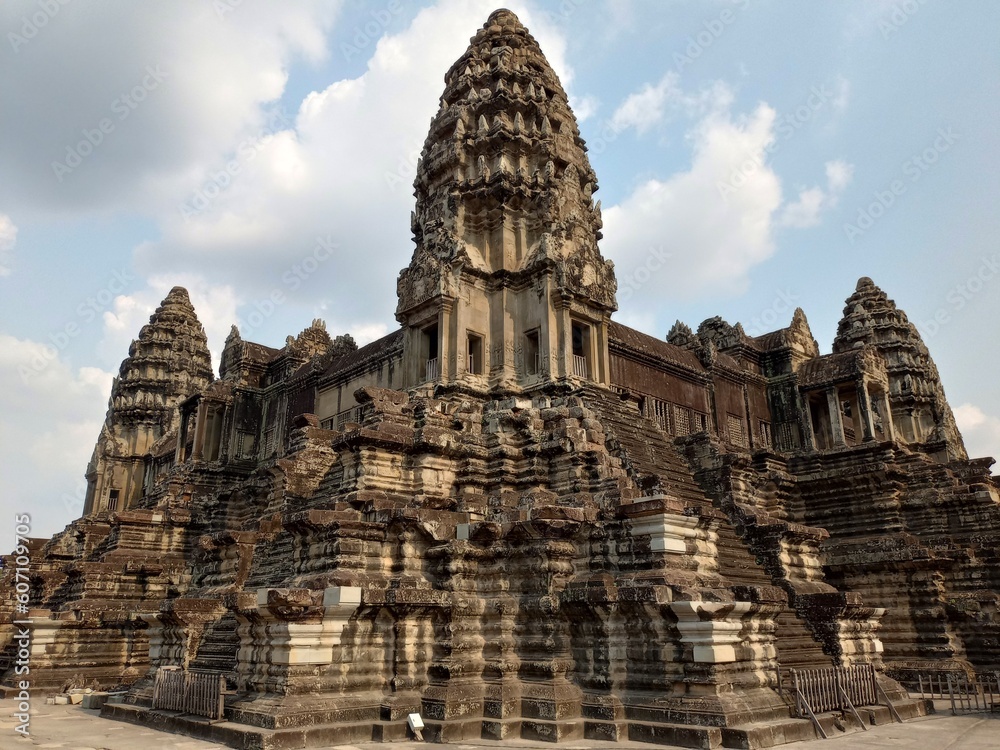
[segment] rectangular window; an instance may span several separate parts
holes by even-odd
[[[485,372],[484,353],[484,340],[482,336],[469,332],[467,338],[467,371],[471,374],[480,375]]]
[[[647,417],[656,422],[660,429],[666,432],[670,432],[670,421],[669,417],[670,411],[670,403],[651,397],[644,398],[644,412]]]
[[[767,447],[771,447],[772,442],[771,435],[771,427],[768,422],[761,420],[759,423],[759,433],[762,446]]]
[[[695,432],[706,432],[708,428],[707,425],[707,415],[703,413],[695,412],[693,413],[694,421],[694,428]]]
[[[674,414],[675,434],[678,436],[685,436],[691,434],[690,414],[690,410],[684,407],[674,405]]]
[[[729,439],[732,444],[742,448],[747,448],[748,446],[744,422],[741,417],[731,414],[727,414],[727,428]]]
[[[572,321],[572,371],[577,377],[590,378],[590,326],[580,322]]]
[[[422,352],[425,363],[425,380],[435,380],[439,377],[440,371],[438,359],[438,328],[437,323],[427,327],[422,330]]]
[[[525,333],[523,352],[523,357],[524,371],[526,375],[535,375],[539,374],[541,370],[540,363],[540,344],[539,329],[534,329]]]
[[[119,489],[111,489],[109,493],[108,506],[108,510],[113,511],[117,510],[119,501],[120,493]]]

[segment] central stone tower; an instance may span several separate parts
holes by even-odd
[[[592,198],[598,186],[564,89],[533,37],[510,10],[495,11],[445,77],[446,86],[423,149],[415,182],[416,207],[411,219],[416,247],[410,265],[399,274],[397,318],[405,330],[405,384],[410,387],[426,383],[454,385],[480,391],[519,391],[557,380],[589,380],[605,384],[609,381],[607,330],[610,315],[616,308],[613,264],[603,259],[598,248],[602,223],[599,205]]]

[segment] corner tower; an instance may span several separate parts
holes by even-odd
[[[966,449],[947,398],[936,366],[916,327],[886,294],[870,278],[861,277],[854,293],[846,301],[844,311],[833,346],[834,353],[848,351],[867,344],[875,348],[885,361],[889,382],[889,404],[897,436],[913,448],[935,456],[941,461],[968,460]]]
[[[399,276],[397,318],[406,331],[404,352],[407,387],[432,382],[478,389],[520,390],[556,380],[582,379],[608,384],[607,323],[616,307],[614,265],[603,259],[598,248],[602,224],[600,208],[592,199],[598,185],[566,95],[534,38],[510,10],[495,10],[445,77],[445,89],[422,151],[415,182],[416,208],[410,219],[416,247],[410,264]]]
[[[144,477],[144,460],[152,445],[164,435],[178,427],[177,404],[213,382],[213,374],[206,336],[184,287],[173,287],[133,342],[113,384],[106,418],[86,474],[88,486],[83,515],[106,510],[122,510],[128,508],[141,496]]]

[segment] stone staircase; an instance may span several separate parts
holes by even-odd
[[[634,480],[651,493],[658,492],[674,496],[695,505],[713,505],[698,483],[685,458],[655,422],[645,417],[614,393],[588,385],[581,393],[585,401],[598,415],[606,430],[608,448],[626,463]],[[829,666],[831,660],[806,624],[793,609],[789,608],[778,616],[777,646],[779,663],[787,668],[821,667]],[[777,585],[731,523],[724,522],[719,525],[717,542],[720,572],[731,585]]]

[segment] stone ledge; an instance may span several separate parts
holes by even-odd
[[[107,718],[221,744],[239,750],[290,750],[294,748],[321,747],[348,743],[367,742],[382,738],[401,739],[398,725],[405,729],[405,722],[369,722],[314,725],[303,727],[273,730],[225,721],[213,723],[199,717],[174,712],[156,711],[143,707],[118,703],[107,703],[102,710],[101,717]]]

